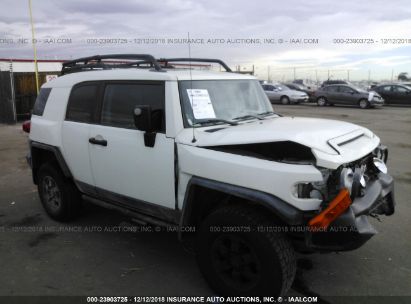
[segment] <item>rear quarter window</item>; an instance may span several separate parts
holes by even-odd
[[[44,112],[45,107],[49,96],[52,89],[50,88],[41,88],[39,94],[37,97],[33,108],[32,114],[35,115],[42,116]]]
[[[66,115],[66,120],[71,121],[85,123],[89,123],[93,122],[94,115],[95,109],[97,105],[97,96],[98,84],[94,83],[89,84],[81,84],[74,87],[73,88],[70,95]]]

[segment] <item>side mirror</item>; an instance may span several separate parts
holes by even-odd
[[[144,138],[145,146],[150,147],[154,147],[155,142],[156,134],[153,129],[152,122],[152,113],[151,106],[146,105],[142,105],[135,108],[134,111],[133,115],[135,127],[139,130],[145,132],[144,134]]]

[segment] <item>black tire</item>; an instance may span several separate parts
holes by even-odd
[[[296,270],[296,261],[294,249],[288,239],[281,232],[256,231],[258,227],[276,227],[274,222],[269,219],[265,213],[261,213],[253,208],[245,206],[226,206],[215,211],[206,218],[200,228],[197,247],[197,260],[200,269],[211,288],[221,296],[263,296],[270,295],[277,296],[284,295],[290,288],[294,279]],[[246,229],[242,231],[226,231],[227,227],[234,229]],[[251,231],[246,231],[250,227]]]
[[[71,180],[67,179],[60,170],[56,164],[50,163],[46,163],[41,166],[38,172],[38,191],[41,202],[48,215],[55,220],[65,222],[71,220],[78,214],[81,207],[81,197],[79,192]]]
[[[320,106],[326,106],[328,103],[327,98],[326,98],[322,96],[320,97],[318,97],[317,100],[317,105]]]
[[[370,107],[370,104],[368,100],[366,99],[362,99],[360,100],[359,100],[358,104],[361,109],[366,109]]]
[[[286,105],[290,104],[290,101],[288,97],[286,96],[282,96],[280,99],[281,104]]]

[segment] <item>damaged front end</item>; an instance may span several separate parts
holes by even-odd
[[[394,190],[394,180],[387,172],[386,164],[388,153],[387,147],[380,145],[370,154],[356,161],[341,166],[330,174],[327,181],[327,191],[323,195],[327,197],[323,202],[318,213],[310,216],[308,220],[308,228],[304,233],[304,242],[303,246],[305,250],[320,251],[340,251],[357,249],[377,233],[369,221],[369,216],[379,219],[379,215],[392,215],[395,209]]]

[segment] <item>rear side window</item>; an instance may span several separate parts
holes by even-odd
[[[69,100],[68,106],[66,114],[66,119],[71,121],[89,123],[93,122],[94,112],[97,105],[97,94],[98,84],[83,84],[78,86],[73,87]]]
[[[101,119],[101,124],[116,127],[133,129],[135,128],[133,115],[135,107],[142,105],[147,105],[151,106],[152,112],[152,122],[156,131],[161,132],[165,132],[165,117],[164,113],[165,107],[165,97],[164,82],[159,82],[157,83],[117,83],[107,84],[105,88]]]
[[[49,96],[52,89],[50,88],[41,88],[39,94],[35,102],[32,113],[34,115],[42,116],[44,112],[45,107]]]

